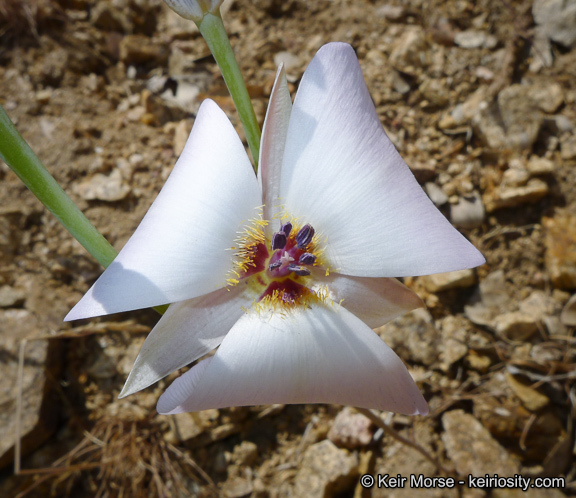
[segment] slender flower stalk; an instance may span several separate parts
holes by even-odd
[[[0,105],[0,157],[16,174],[32,192],[53,214],[58,220],[102,266],[106,267],[113,261],[117,254],[116,250],[110,244],[91,223],[62,189],[19,133],[2,107]]]
[[[260,139],[260,130],[252,104],[247,89],[220,16],[216,14],[207,13],[198,24],[199,29],[219,66],[228,89],[231,95],[243,126],[251,153],[255,172],[257,172],[259,155]]]
[[[252,156],[254,168],[256,172],[258,168],[260,139],[260,130],[250,98],[243,78],[221,18],[220,9],[223,0],[165,0],[166,4],[179,15],[196,23],[221,71],[225,82],[234,102],[246,135],[247,140]]]

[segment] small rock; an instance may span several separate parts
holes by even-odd
[[[547,183],[537,178],[534,178],[529,180],[525,186],[513,187],[508,187],[503,184],[496,189],[485,193],[483,200],[488,212],[492,212],[498,209],[510,207],[515,207],[527,203],[532,203],[537,201],[549,193],[549,188]]]
[[[8,308],[19,307],[24,303],[26,295],[23,290],[14,288],[8,285],[4,285],[0,287],[0,308]]]
[[[407,78],[402,75],[399,71],[393,70],[391,72],[392,81],[392,85],[395,91],[396,91],[402,95],[407,95],[411,90],[411,86]]]
[[[346,450],[337,448],[331,441],[325,440],[309,447],[304,453],[299,470],[294,479],[294,496],[314,498],[323,498],[347,491],[353,486],[358,473],[358,459],[355,454],[351,454]]]
[[[430,181],[434,176],[436,172],[436,167],[435,162],[432,160],[427,162],[421,161],[414,161],[409,164],[410,169],[416,178],[419,183],[424,183]]]
[[[187,441],[196,437],[204,431],[204,427],[199,423],[191,413],[179,413],[170,418],[169,423],[171,424],[171,428],[174,435],[176,444]]]
[[[555,316],[546,315],[542,317],[542,322],[546,329],[550,335],[565,335],[567,332],[565,324],[564,325],[559,316]]]
[[[419,87],[419,91],[430,106],[437,107],[443,107],[448,104],[450,96],[446,83],[438,79],[430,78],[426,78]]]
[[[567,160],[572,160],[576,159],[576,135],[570,135],[566,138],[561,139],[561,155],[562,159]]]
[[[496,37],[481,31],[469,30],[458,32],[454,37],[454,43],[462,48],[471,49],[483,48],[492,49],[496,47],[498,43],[498,41]]]
[[[492,321],[495,316],[508,310],[512,304],[512,300],[506,290],[506,284],[503,270],[498,270],[489,274],[480,282],[478,291],[472,298],[469,304],[464,307],[466,317],[475,324],[484,326],[491,325]]]
[[[500,315],[494,321],[494,325],[497,333],[513,341],[525,341],[534,335],[538,329],[536,323],[531,315],[519,311],[515,312],[511,312]]]
[[[232,477],[225,482],[222,486],[222,495],[226,498],[242,498],[248,496],[252,493],[253,489],[252,484],[246,479],[239,477]]]
[[[443,116],[438,123],[438,125],[439,129],[444,130],[449,130],[454,129],[457,125],[458,124],[453,116],[449,114]],[[461,106],[457,109],[461,110]]]
[[[543,320],[544,316],[556,314],[558,310],[558,304],[556,300],[543,291],[539,290],[535,290],[525,299],[520,302],[519,306],[519,310],[524,313],[533,317],[534,321],[538,322]]]
[[[338,446],[350,449],[368,445],[371,442],[374,430],[371,421],[364,415],[357,412],[351,407],[346,407],[338,413],[328,434],[328,439]]]
[[[111,202],[122,200],[127,197],[131,190],[129,186],[124,183],[120,169],[116,169],[108,176],[101,174],[97,174],[75,186],[76,193],[86,200],[99,200]]]
[[[432,201],[436,206],[440,206],[448,202],[448,197],[442,189],[442,188],[437,185],[433,182],[427,182],[424,187],[427,194]]]
[[[564,97],[562,88],[559,83],[551,82],[534,84],[530,88],[530,99],[538,108],[547,113],[553,113],[564,103]]]
[[[510,387],[514,393],[520,400],[525,407],[532,412],[540,410],[549,404],[549,400],[547,397],[531,387],[516,379],[513,375],[506,371],[506,379]]]
[[[477,228],[483,224],[485,220],[486,212],[480,195],[477,191],[471,194],[459,198],[457,204],[450,204],[450,219],[453,225],[460,228],[467,229]]]
[[[419,309],[394,320],[383,327],[378,328],[376,331],[385,342],[401,357],[406,361],[412,361],[430,366],[437,362],[440,354],[441,338],[441,332],[434,325],[432,317],[428,311],[423,309]]]
[[[45,104],[49,102],[51,98],[53,93],[53,89],[44,89],[37,92],[36,91],[35,97],[36,101],[42,104]]]
[[[72,57],[69,51],[61,47],[55,46],[51,46],[44,57],[41,57],[38,62],[30,66],[28,72],[32,81],[46,87],[57,88],[61,83],[66,73],[71,67]]]
[[[471,120],[477,116],[481,109],[484,109],[486,105],[485,101],[486,99],[486,89],[482,86],[472,94],[468,98],[464,103],[456,105],[450,114],[454,125],[451,128],[471,122]],[[450,123],[447,119],[446,124]]]
[[[543,218],[543,224],[546,230],[545,244],[546,248],[545,259],[545,265],[554,286],[561,289],[572,289],[576,288],[576,217],[568,212],[560,209],[553,218]]]
[[[300,57],[290,52],[285,51],[281,51],[274,55],[274,63],[276,67],[283,63],[285,71],[288,73],[292,72],[300,67],[302,63]]]
[[[476,284],[476,278],[474,270],[470,269],[456,271],[436,274],[432,275],[428,275],[421,278],[426,288],[430,292],[440,292],[457,288],[466,288]]]
[[[127,65],[137,65],[147,63],[153,63],[157,65],[164,65],[167,63],[169,54],[166,46],[148,37],[141,35],[127,35],[122,40],[119,47],[120,53],[120,60]]]
[[[231,455],[231,460],[234,464],[238,465],[247,466],[252,465],[258,457],[258,446],[254,443],[250,441],[242,441],[241,443],[235,446],[233,451]]]
[[[546,158],[532,155],[526,165],[528,172],[532,175],[541,175],[550,174],[554,172],[554,163]]]
[[[475,69],[475,73],[478,78],[485,81],[489,82],[493,81],[495,76],[493,71],[483,66],[480,66]]]
[[[402,31],[402,35],[398,38],[391,49],[390,62],[394,67],[403,68],[410,66],[419,68],[428,65],[427,56],[429,52],[428,45],[425,32],[422,28],[414,26],[410,26]]]
[[[502,179],[502,186],[510,187],[517,187],[526,185],[528,181],[530,176],[527,170],[522,167],[509,167],[504,173]]]
[[[465,359],[465,363],[472,369],[478,371],[482,373],[486,373],[490,367],[492,363],[490,357],[485,355],[481,355],[474,351],[470,351]]]
[[[195,113],[199,107],[197,100],[200,93],[200,89],[198,85],[181,78],[176,78],[177,84],[175,94],[172,90],[168,89],[161,94],[162,99],[186,112]]]
[[[458,474],[479,476],[498,473],[499,475],[512,476],[519,472],[519,466],[509,455],[507,451],[494,439],[486,428],[474,417],[461,410],[455,410],[444,413],[442,420],[445,432],[442,437],[448,455],[454,464]]]
[[[465,327],[464,320],[460,317],[448,316],[443,319],[441,328],[442,332],[442,344],[440,357],[441,361],[441,369],[446,372],[450,369],[452,365],[466,356],[468,352],[468,334]]]
[[[571,326],[576,326],[576,293],[569,300],[564,307],[560,316],[561,320],[564,325]]]
[[[535,22],[550,39],[568,48],[570,48],[576,45],[576,2],[573,0],[535,0],[532,7],[532,12]]]
[[[360,485],[357,488],[356,498],[410,498],[414,497],[439,498],[458,498],[458,489],[438,488],[431,487],[422,493],[410,485],[410,475],[434,476],[438,472],[437,467],[412,447],[395,440],[389,439],[378,450],[373,467],[367,469],[367,473],[382,475],[387,474],[393,478],[399,475],[408,478],[405,486],[394,488],[388,488],[376,485],[366,494],[358,492]],[[412,438],[422,448],[430,454],[435,455],[435,448],[442,445],[438,435],[439,430],[423,420],[412,424],[400,433],[405,437]]]
[[[483,142],[492,149],[511,149],[520,151],[530,149],[536,141],[543,122],[543,116],[538,106],[531,98],[531,87],[527,85],[513,84],[501,91],[495,102],[483,100],[478,103],[476,113],[472,115],[471,123],[475,131]],[[470,98],[470,105],[476,102]]]
[[[574,125],[570,119],[566,115],[559,114],[554,117],[555,124],[557,128],[560,133],[572,132],[574,129]]]
[[[542,365],[545,365],[554,362],[562,362],[562,358],[564,354],[561,347],[558,347],[558,343],[550,342],[545,343],[540,343],[535,345],[531,347],[530,352],[530,358],[534,360]],[[517,373],[511,370],[514,369],[510,369],[510,373]]]
[[[134,122],[141,121],[143,117],[146,113],[146,109],[142,106],[137,106],[132,109],[129,110],[126,114],[126,118],[130,121]]]
[[[377,9],[376,14],[379,17],[383,17],[390,21],[396,22],[402,20],[406,15],[405,7],[401,6],[385,4]]]

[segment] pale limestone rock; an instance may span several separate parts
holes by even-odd
[[[299,472],[295,475],[293,497],[325,498],[346,490],[352,486],[358,474],[359,463],[356,454],[337,448],[330,440],[325,440],[309,447],[304,453]]]
[[[372,422],[364,415],[357,412],[351,407],[346,407],[338,413],[328,434],[328,439],[338,446],[351,449],[367,445],[371,442],[374,431]]]
[[[506,371],[506,379],[510,387],[514,393],[520,400],[523,405],[529,410],[533,412],[537,411],[548,405],[550,400],[547,397],[536,390],[517,379],[510,373]]]
[[[466,288],[476,284],[476,278],[474,270],[470,269],[464,269],[466,270],[461,270],[425,276],[420,278],[429,292],[439,292],[457,288]]]
[[[523,312],[518,311],[502,314],[495,318],[494,323],[496,331],[498,334],[514,341],[525,341],[534,335],[538,330],[537,325],[533,316]]]
[[[519,471],[518,463],[511,458],[506,450],[494,439],[490,433],[475,417],[460,410],[455,410],[444,413],[442,419],[445,432],[442,437],[448,455],[453,462],[459,474],[479,476],[498,473],[499,475],[512,476]]]

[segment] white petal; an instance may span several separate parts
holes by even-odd
[[[292,105],[284,70],[283,65],[280,65],[271,94],[267,112],[263,127],[261,143],[258,176],[262,188],[264,208],[263,214],[264,218],[271,221],[280,204],[278,199],[280,182],[280,176],[286,138]],[[270,224],[269,228],[273,231],[279,229]]]
[[[190,299],[213,291],[224,286],[227,273],[231,268],[232,246],[242,224],[257,214],[256,208],[261,204],[261,194],[258,183],[239,137],[226,116],[213,101],[206,100],[200,108],[192,132],[181,155],[165,185],[135,232],[113,262],[65,319],[71,320],[153,306]]]
[[[158,400],[158,412],[167,414],[224,407],[280,403],[332,403],[394,411],[407,414],[426,414],[429,408],[401,360],[372,330],[350,312],[336,305],[332,307],[323,305],[305,309],[299,309],[287,314],[275,313],[270,316],[261,316],[253,312],[243,316],[224,339],[216,354],[206,366],[204,361],[176,380]]]
[[[315,272],[314,279],[315,284],[313,290],[323,287],[329,289],[330,299],[340,304],[359,318],[371,328],[375,328],[381,326],[397,317],[415,309],[425,306],[419,296],[399,281],[393,278],[374,278],[345,276],[337,273],[332,273],[328,276],[320,275]]]
[[[243,314],[245,309],[251,305],[255,296],[245,290],[245,281],[233,287],[219,290],[197,298],[172,304],[148,336],[137,358],[121,393],[120,398],[130,395],[147,387],[182,367],[196,360],[218,346],[223,338]]]
[[[344,43],[332,43],[321,48],[306,70],[294,102],[289,127],[282,170],[280,195],[289,214],[311,225],[327,239],[325,256],[334,270],[346,274],[375,277],[421,275],[474,267],[485,261],[481,254],[448,222],[427,197],[384,132],[365,84],[359,64],[352,48]]]

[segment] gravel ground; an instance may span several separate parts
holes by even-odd
[[[478,269],[404,280],[428,305],[376,330],[406,363],[431,406],[428,417],[368,413],[333,405],[280,405],[223,409],[168,417],[155,414],[156,399],[178,373],[127,399],[116,399],[147,333],[158,319],[149,309],[63,325],[62,319],[103,270],[0,162],[0,373],[6,382],[0,393],[0,492],[2,496],[93,496],[356,497],[375,496],[558,497],[576,494],[574,444],[576,281],[576,1],[422,0],[359,1],[233,0],[225,3],[223,16],[261,123],[278,62],[284,61],[292,93],[316,50],[329,41],[348,41],[356,51],[383,126],[434,203],[486,255],[487,263]],[[118,250],[126,242],[157,194],[180,153],[203,97],[216,100],[244,136],[217,67],[194,25],[179,18],[159,0],[0,0],[0,102],[48,169],[101,232]],[[468,480],[489,475],[564,479],[549,489],[502,489],[497,483]],[[366,473],[405,477],[383,487],[363,488],[359,477]],[[454,488],[424,487],[424,478],[456,479]],[[13,476],[14,443],[21,440],[21,475]],[[21,378],[17,374],[20,354],[24,358]]]

